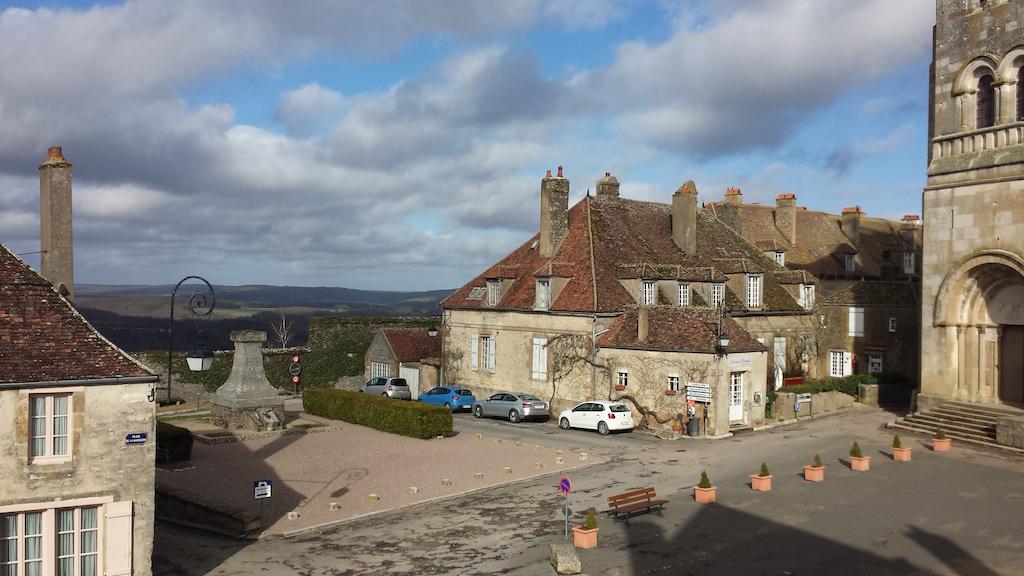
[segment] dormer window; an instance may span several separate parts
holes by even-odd
[[[815,288],[813,284],[804,284],[800,286],[800,305],[806,309],[813,309],[815,302]]]
[[[711,287],[711,303],[713,307],[721,307],[724,301],[724,284],[720,283],[713,283]]]
[[[642,283],[642,304],[646,306],[651,306],[657,304],[657,287],[655,281],[644,280]]]
[[[903,259],[903,270],[904,274],[910,275],[914,274],[915,268],[915,253],[910,251],[904,252]]]
[[[487,306],[496,306],[500,299],[501,295],[501,280],[487,280]]]
[[[762,304],[762,275],[747,275],[746,300],[747,308],[760,308]]]
[[[854,255],[848,253],[845,257],[845,270],[849,272],[855,271],[855,266]]]
[[[689,282],[680,282],[678,285],[678,304],[681,306],[691,306],[691,286]]]
[[[776,250],[773,255],[775,262],[781,266],[785,266],[785,252],[780,250]]]
[[[535,308],[539,310],[548,310],[550,306],[550,280],[546,278],[536,280],[536,295]]]

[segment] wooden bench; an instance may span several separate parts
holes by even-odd
[[[670,501],[663,499],[657,499],[654,487],[647,487],[608,497],[609,510],[607,512],[611,513],[616,519],[620,515],[624,515],[627,523],[631,513],[643,510],[649,511],[656,508],[660,514],[663,505]]]

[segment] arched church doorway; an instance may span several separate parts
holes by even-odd
[[[988,301],[988,312],[992,322],[996,325],[999,344],[998,359],[999,385],[998,396],[1000,401],[1016,404],[1024,404],[1024,279],[1011,277],[1005,281],[1001,287],[994,290]]]

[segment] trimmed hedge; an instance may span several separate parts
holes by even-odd
[[[193,439],[190,430],[158,420],[156,427],[156,462],[165,463],[190,460]]]
[[[309,389],[303,391],[303,405],[305,412],[318,416],[365,426],[386,432],[417,438],[427,439],[451,433],[453,426],[452,412],[442,407],[408,401],[403,401],[339,389]]]
[[[874,376],[861,374],[856,374],[841,378],[832,378],[806,381],[805,383],[797,386],[788,386],[777,390],[777,392],[796,393],[817,393],[831,391],[838,391],[854,397],[858,397],[858,386],[861,384],[876,384],[877,380]]]

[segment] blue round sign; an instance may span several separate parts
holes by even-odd
[[[572,486],[570,481],[568,477],[561,477],[559,482],[559,486],[560,490],[563,494],[569,494]]]

